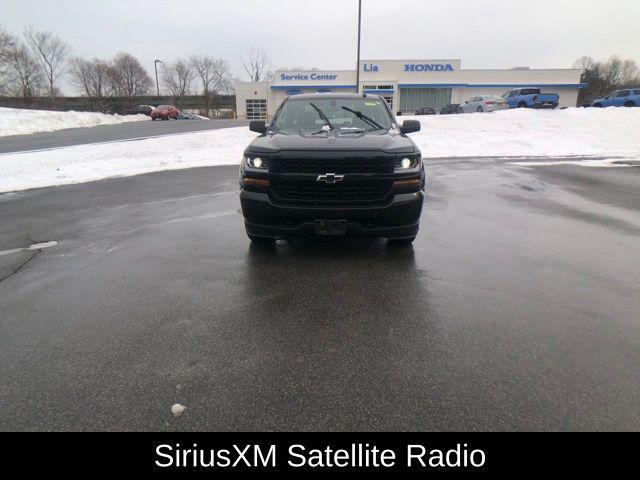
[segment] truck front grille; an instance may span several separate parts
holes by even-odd
[[[384,200],[390,192],[392,187],[392,181],[386,180],[380,180],[358,183],[341,182],[333,184],[320,183],[314,180],[281,180],[272,183],[273,192],[280,198],[290,202],[310,202],[320,204],[350,204],[369,203]]]
[[[340,174],[347,173],[371,173],[388,174],[393,173],[394,167],[394,158],[383,157],[377,157],[329,158],[294,158],[276,157],[270,159],[270,171],[274,173],[317,173],[319,174],[329,172]]]

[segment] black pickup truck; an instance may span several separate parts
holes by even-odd
[[[240,168],[240,199],[247,233],[252,242],[297,236],[341,236],[346,235],[384,237],[391,243],[410,244],[417,235],[425,188],[425,172],[420,151],[406,134],[420,130],[420,122],[408,119],[399,127],[384,98],[373,95],[320,93],[296,95],[285,100],[275,114],[269,126],[263,121],[250,121],[250,129],[261,134],[246,147]]]

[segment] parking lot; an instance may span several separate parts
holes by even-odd
[[[571,164],[518,166],[514,160],[485,158],[445,159],[427,160],[429,184],[419,235],[413,247],[390,249],[383,240],[292,241],[265,247],[252,246],[244,234],[237,193],[237,165],[171,171],[0,195],[0,311],[2,315],[0,342],[1,429],[67,430],[637,430],[640,426],[640,170],[638,166],[594,168]],[[173,418],[169,408],[177,401],[188,408],[180,418]],[[58,242],[42,249],[27,249],[40,242]]]

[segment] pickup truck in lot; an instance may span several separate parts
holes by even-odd
[[[615,91],[603,98],[594,100],[592,103],[592,107],[608,107],[613,106],[636,107],[640,106],[640,88],[633,89],[627,89]]]
[[[558,106],[559,96],[557,93],[542,93],[540,88],[528,87],[526,88],[514,89],[504,94],[503,98],[508,102],[509,108],[549,108],[553,109]]]
[[[407,135],[420,130],[420,122],[407,119],[399,126],[385,100],[380,96],[338,93],[297,94],[283,101],[269,125],[262,121],[250,121],[250,130],[260,134],[247,146],[240,168],[240,200],[247,233],[252,242],[270,242],[281,237],[310,236],[352,236],[386,237],[389,245],[411,244],[418,232],[425,187],[425,170],[419,149]]]

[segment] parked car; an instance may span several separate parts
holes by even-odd
[[[605,107],[616,106],[635,107],[640,106],[640,88],[634,88],[630,89],[626,89],[615,91],[603,98],[594,100],[592,103],[592,107]]]
[[[527,88],[515,89],[505,93],[503,97],[507,102],[510,108],[549,108],[554,109],[558,106],[559,100],[559,95],[556,93],[542,93],[540,88],[529,87]]]
[[[160,105],[152,111],[150,115],[152,120],[160,119],[163,120],[167,120],[171,118],[177,120],[180,114],[179,110],[175,107],[171,105]]]
[[[417,115],[435,115],[436,113],[435,109],[434,109],[430,107],[421,107],[416,110],[414,114]]]
[[[503,98],[495,95],[483,95],[470,98],[458,107],[458,113],[489,112],[500,110],[504,110],[508,108],[508,105]]]
[[[460,104],[450,104],[445,106],[440,110],[440,114],[457,114],[460,106]]]
[[[137,108],[137,113],[139,114],[143,114],[149,116],[151,115],[151,112],[156,108],[150,105],[139,105]]]
[[[355,236],[386,237],[390,244],[410,244],[417,235],[424,197],[425,173],[420,150],[406,134],[420,131],[420,121],[406,119],[397,130],[397,122],[384,99],[377,95],[324,93],[320,94],[300,94],[286,98],[267,127],[263,120],[250,121],[250,130],[260,134],[245,149],[240,168],[240,201],[247,234],[253,243],[295,236]]]

